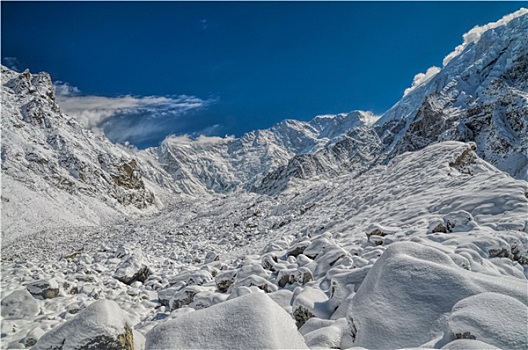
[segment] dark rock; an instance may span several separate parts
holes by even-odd
[[[41,299],[49,299],[57,297],[59,293],[59,284],[53,279],[48,280],[40,280],[29,283],[26,287],[29,292],[36,298]]]

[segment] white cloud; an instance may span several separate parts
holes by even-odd
[[[507,15],[502,18],[496,22],[492,22],[482,26],[476,26],[467,33],[463,35],[463,43],[455,48],[455,50],[446,56],[443,61],[443,65],[444,67],[455,57],[461,54],[468,45],[475,42],[479,41],[482,34],[488,30],[496,28],[500,26],[506,25],[512,20],[523,15],[528,14],[528,9],[522,8],[517,11],[513,13]]]
[[[81,91],[77,88],[66,83],[60,82],[55,84],[55,94],[62,111],[78,120],[84,126],[97,132],[105,122],[113,117],[129,114],[150,114],[149,119],[154,119],[158,117],[176,116],[180,116],[192,110],[202,109],[214,101],[212,100],[204,100],[194,96],[182,95],[172,97],[160,96],[143,96],[141,97],[128,95],[117,97],[112,97],[88,95],[81,95]]]
[[[435,76],[442,69],[438,68],[440,67],[432,66],[424,73],[420,73],[416,74],[413,80],[411,87],[407,88],[404,92],[404,96],[406,95],[417,87],[427,82]]]

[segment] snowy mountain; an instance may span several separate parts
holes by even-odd
[[[442,69],[433,67],[416,79],[412,87],[406,90],[405,96],[380,118],[369,112],[357,111],[343,114],[319,116],[308,122],[288,120],[280,123],[267,130],[260,130],[249,133],[238,139],[201,138],[195,141],[185,138],[172,137],[167,139],[157,152],[165,169],[171,173],[185,193],[212,191],[222,193],[244,189],[272,195],[278,194],[300,180],[314,180],[346,173],[358,174],[382,162],[386,162],[402,153],[420,149],[432,143],[449,140],[469,141],[477,143],[477,154],[517,178],[527,178],[528,164],[528,126],[524,117],[528,114],[527,66],[528,58],[528,41],[527,37],[528,17],[523,9],[499,22],[474,29],[464,36],[467,42],[459,47],[445,59],[445,65]]]
[[[250,190],[259,186],[264,177],[284,166],[295,156],[311,154],[326,146],[348,131],[365,124],[371,124],[378,118],[368,112],[353,112],[334,115],[319,116],[308,122],[289,120],[283,121],[266,130],[256,130],[237,138],[200,137],[193,140],[186,136],[171,136],[164,140],[160,147],[152,148],[143,152],[147,158],[155,158],[164,169],[172,175],[174,182],[183,193],[194,194],[213,192],[220,193],[233,192],[239,190]]]
[[[2,171],[2,238],[5,240],[46,228],[73,225],[79,226],[99,224],[119,220],[130,215],[154,212],[162,205],[156,198],[155,192],[167,192],[171,187],[164,188],[142,178],[142,167],[130,152],[111,143],[104,137],[96,136],[71,118],[62,113],[55,99],[50,77],[47,73],[31,74],[27,71],[19,74],[2,66],[2,143],[1,147]],[[156,171],[163,178],[169,175]]]
[[[2,187],[1,348],[64,349],[270,348],[447,349],[526,349],[528,257],[527,127],[528,105],[528,11],[523,9],[497,22],[475,28],[464,36],[464,43],[446,57],[444,66],[417,76],[401,100],[381,117],[365,111],[319,116],[308,122],[286,120],[266,130],[257,130],[236,138],[170,136],[158,147],[137,151],[110,143],[105,137],[92,134],[59,110],[48,74],[17,73],[2,66]]]
[[[516,14],[508,16],[498,22],[475,28],[464,36],[466,42],[446,57],[444,67],[413,88],[377,122],[376,127],[385,145],[385,151],[388,159],[404,152],[419,149],[436,142],[446,140],[472,141],[476,143],[479,156],[515,177],[527,179],[528,163],[528,127],[527,123],[528,109],[528,10],[520,10]]]

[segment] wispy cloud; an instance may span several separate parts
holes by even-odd
[[[85,127],[97,133],[104,133],[115,142],[124,142],[136,138],[147,139],[151,133],[171,132],[170,125],[178,124],[178,119],[183,119],[188,115],[205,108],[214,102],[214,99],[203,99],[193,96],[184,95],[170,96],[135,96],[129,95],[114,97],[87,95],[83,95],[78,88],[63,82],[57,82],[54,86],[57,100],[63,112],[75,118]]]
[[[21,63],[20,62],[16,57],[5,57],[3,58],[2,59],[2,63],[9,68],[16,71],[20,72]]]

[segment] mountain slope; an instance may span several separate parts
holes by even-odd
[[[444,140],[474,141],[477,145],[477,151],[480,156],[515,177],[526,179],[528,162],[527,154],[528,124],[525,117],[528,113],[528,11],[523,9],[496,23],[485,26],[486,30],[476,28],[463,36],[471,39],[454,53],[450,54],[445,66],[426,81],[408,93],[377,122],[376,127],[385,145],[386,160],[404,152],[422,148],[432,143]]]
[[[128,215],[156,212],[161,204],[154,195],[172,191],[170,186],[164,188],[143,179],[141,166],[130,152],[111,143],[104,137],[99,137],[84,129],[74,120],[62,114],[54,96],[50,77],[47,73],[31,74],[27,72],[19,74],[2,66],[2,236],[4,240],[22,234],[28,234],[45,228],[61,226],[100,224],[122,219]]]

